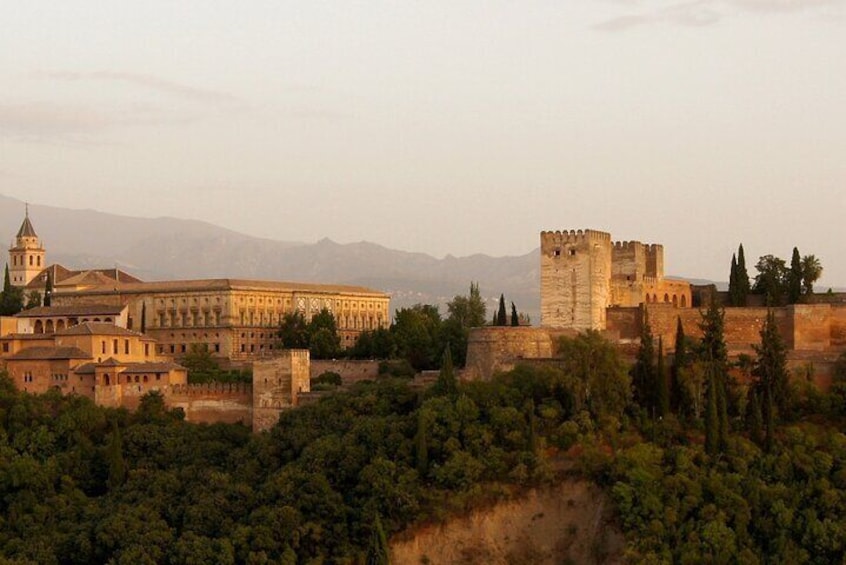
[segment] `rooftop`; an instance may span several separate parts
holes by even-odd
[[[7,360],[54,360],[87,359],[92,358],[89,354],[76,347],[43,347],[39,346],[26,348],[8,357]]]
[[[24,310],[14,316],[21,318],[52,317],[69,317],[107,315],[120,315],[126,306],[109,305],[99,304],[94,304],[90,305],[50,306],[38,307]]]
[[[374,297],[387,297],[387,293],[361,286],[308,283],[224,278],[218,279],[185,280],[115,283],[77,291],[64,291],[62,295],[79,294],[87,294],[142,293],[192,291],[196,292],[230,290],[306,292],[310,292],[318,294],[333,294],[370,295]]]

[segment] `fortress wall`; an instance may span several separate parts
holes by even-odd
[[[606,336],[612,341],[625,343],[639,340],[642,330],[642,316],[640,307],[614,307],[607,310],[607,323]]]
[[[206,384],[172,385],[164,391],[166,405],[170,408],[180,408],[185,412],[186,421],[194,423],[239,423],[250,425],[252,418],[252,386],[247,383],[204,383]],[[124,402],[129,399],[124,395]]]
[[[645,244],[646,268],[645,274],[658,279],[662,279],[664,276],[664,252],[663,245],[659,244]]]
[[[517,360],[524,358],[547,358],[553,356],[553,334],[563,334],[576,332],[557,331],[533,327],[483,327],[470,329],[467,359],[463,379],[468,380],[489,379],[495,372],[509,370],[513,368]]]
[[[378,377],[379,365],[379,361],[363,360],[311,360],[310,365],[310,378],[313,379],[325,372],[329,371],[337,373],[341,376],[344,385],[351,385],[363,380],[374,380]]]
[[[846,305],[842,305],[838,304],[831,307],[830,334],[830,343],[831,347],[840,350],[846,350]]]
[[[793,325],[793,348],[797,350],[807,350],[822,351],[828,349],[831,343],[831,305],[825,304],[816,305],[794,305],[787,308],[792,313]]]

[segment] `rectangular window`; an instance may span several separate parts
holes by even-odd
[[[144,354],[145,356],[149,356],[149,344],[145,344],[144,349]]]
[[[118,354],[118,341],[119,340],[115,339],[113,341],[113,354]]]
[[[127,356],[130,352],[130,343],[128,339],[125,339],[124,342],[124,352]]]

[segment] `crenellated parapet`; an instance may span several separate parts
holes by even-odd
[[[190,396],[207,396],[211,395],[216,396],[252,396],[252,383],[233,383],[211,382],[209,383],[181,384],[170,385],[168,393],[173,395]]]

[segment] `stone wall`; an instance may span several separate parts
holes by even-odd
[[[495,372],[511,370],[520,359],[546,358],[552,357],[554,353],[553,341],[555,335],[576,334],[575,330],[554,330],[532,327],[483,327],[471,329],[468,344],[468,353],[463,378],[469,380],[489,379]]]
[[[364,380],[374,380],[378,377],[379,365],[379,361],[367,360],[310,360],[310,378],[314,378],[328,371],[335,372],[341,376],[343,385],[348,386]]]
[[[207,383],[207,384],[173,385],[164,390],[165,404],[170,408],[180,408],[184,411],[186,420],[193,423],[241,423],[248,426],[252,424],[252,386],[247,383]],[[133,400],[128,395],[124,393],[124,405]]]
[[[297,398],[298,392],[310,392],[309,366],[310,362],[308,350],[280,350],[274,357],[255,361],[253,365],[253,430],[257,432],[269,429],[278,421],[281,411],[295,407],[298,403]]]

